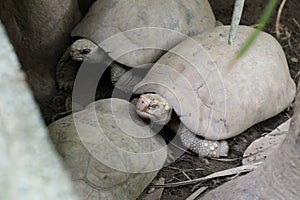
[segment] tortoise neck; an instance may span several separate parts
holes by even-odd
[[[173,112],[172,114],[172,118],[170,114],[170,119],[167,125],[168,128],[172,131],[176,133],[177,133],[181,126],[181,124],[180,120],[176,114],[176,113]]]

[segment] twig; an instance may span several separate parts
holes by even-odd
[[[210,158],[210,160],[212,160],[224,162],[232,162],[240,160],[242,160],[242,158]]]
[[[187,198],[184,200],[194,200],[195,199],[208,188],[207,185],[206,187],[202,187],[197,190],[193,193]]]
[[[191,171],[202,171],[205,169],[203,168],[189,169],[180,169],[175,167],[169,166],[166,167],[166,168],[174,170],[181,171],[179,173],[182,171],[188,172]]]
[[[275,27],[276,33],[277,38],[279,38],[281,34],[280,33],[280,20],[283,8],[286,2],[286,0],[282,0],[282,1],[278,10],[276,21]]]
[[[157,200],[161,199],[163,192],[164,188],[150,188],[147,193],[148,194],[146,194],[140,199],[145,200],[153,200],[153,199]],[[157,184],[164,184],[165,180],[164,178],[160,178],[154,182]]]
[[[205,177],[203,177],[191,180],[184,181],[172,183],[165,184],[159,185],[149,185],[152,187],[172,187],[186,185],[196,183],[202,181],[220,177],[228,176],[232,175],[239,174],[247,172],[252,171],[258,167],[262,162],[258,162],[253,164],[240,166],[238,167],[216,172]]]
[[[171,178],[174,179],[180,182],[182,181],[178,178],[174,176]],[[153,186],[154,187],[158,185],[159,184],[154,184],[156,185],[150,185],[148,186]]]
[[[295,20],[297,19],[292,18],[293,22],[297,25],[298,28],[300,28],[300,24]]]
[[[240,173],[235,174],[234,176],[227,178],[230,180],[236,179],[239,175],[240,177]]]
[[[183,170],[182,174],[189,180],[191,180],[191,179]]]

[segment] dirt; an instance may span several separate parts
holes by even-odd
[[[238,166],[241,164],[241,158],[246,147],[254,140],[258,138],[264,133],[272,130],[291,116],[293,112],[293,105],[289,109],[272,118],[258,124],[250,128],[235,138],[229,140],[230,150],[228,158],[237,159],[234,161],[227,162],[200,158],[193,154],[189,153],[185,153],[173,163],[167,166],[160,171],[157,177],[164,177],[166,183],[172,183],[202,177],[212,173],[218,171]],[[300,76],[297,74],[300,70],[300,4],[299,0],[289,0],[284,7],[280,19],[280,38],[276,37],[275,26],[276,16],[278,12],[278,5],[265,29],[265,31],[273,35],[280,43],[284,49],[292,77],[297,84]],[[208,181],[191,184],[165,188],[161,200],[181,200],[186,198],[194,191],[203,186],[208,186],[208,191],[229,180],[230,176],[225,178],[220,178]],[[246,4],[244,8],[241,24],[253,26],[257,23],[268,1],[266,0],[253,0],[251,1],[245,1]],[[224,24],[230,24],[234,0],[223,1],[217,0],[209,0],[214,11],[216,18]],[[48,110],[42,109],[53,107],[52,100],[48,99],[47,101],[39,101],[46,122],[48,125],[51,121],[47,114],[55,112],[61,112],[64,110]],[[80,0],[82,13],[85,13],[92,0],[86,1]],[[111,94],[99,94],[99,98],[105,98]],[[62,100],[67,96],[60,91],[56,94],[62,95]],[[58,101],[58,108],[64,101]],[[35,83],[31,81],[31,86],[34,87]],[[62,48],[59,53],[60,54],[63,52]],[[109,72],[106,72],[107,76],[109,76]],[[149,188],[147,188],[144,193],[146,193]],[[54,70],[51,75],[54,76]],[[111,85],[106,86],[111,88]],[[35,94],[37,97],[39,94]]]

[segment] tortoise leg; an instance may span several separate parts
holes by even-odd
[[[215,157],[226,156],[228,155],[229,147],[227,141],[224,140],[220,141],[216,141],[204,139],[202,139],[198,137],[187,129],[186,128],[182,128],[181,130],[180,137],[183,144],[183,145],[199,155],[201,157]]]
[[[130,95],[133,91],[134,86],[142,80],[151,68],[152,65],[145,65],[141,67],[137,68],[131,68],[120,64],[115,62],[114,62],[110,65],[111,67],[111,81],[113,85],[113,86],[126,93],[130,93]]]
[[[142,80],[142,78],[138,76],[134,73],[137,69],[133,69],[129,67],[122,65],[116,62],[114,62],[110,65],[111,67],[111,81],[114,87],[118,89],[126,94],[131,94],[133,89],[136,84]]]
[[[64,53],[62,57],[60,59],[56,67],[56,77],[59,89],[70,90],[73,88],[74,81],[78,70],[79,68],[79,63],[76,61],[71,59],[70,55],[71,47],[69,47]]]
[[[125,73],[129,70],[116,62],[112,62],[110,65],[111,69],[111,81],[114,87],[119,80],[120,80],[121,76],[125,74]]]

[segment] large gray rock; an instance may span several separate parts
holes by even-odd
[[[57,200],[72,200],[76,199],[70,186],[70,182],[51,144],[38,108],[34,101],[33,97],[25,80],[24,73],[20,70],[20,66],[11,44],[9,44],[8,39],[1,23],[0,24],[0,91],[1,95],[0,100],[0,158],[0,169],[1,173],[0,180],[0,199],[15,199],[30,200],[34,199]]]

